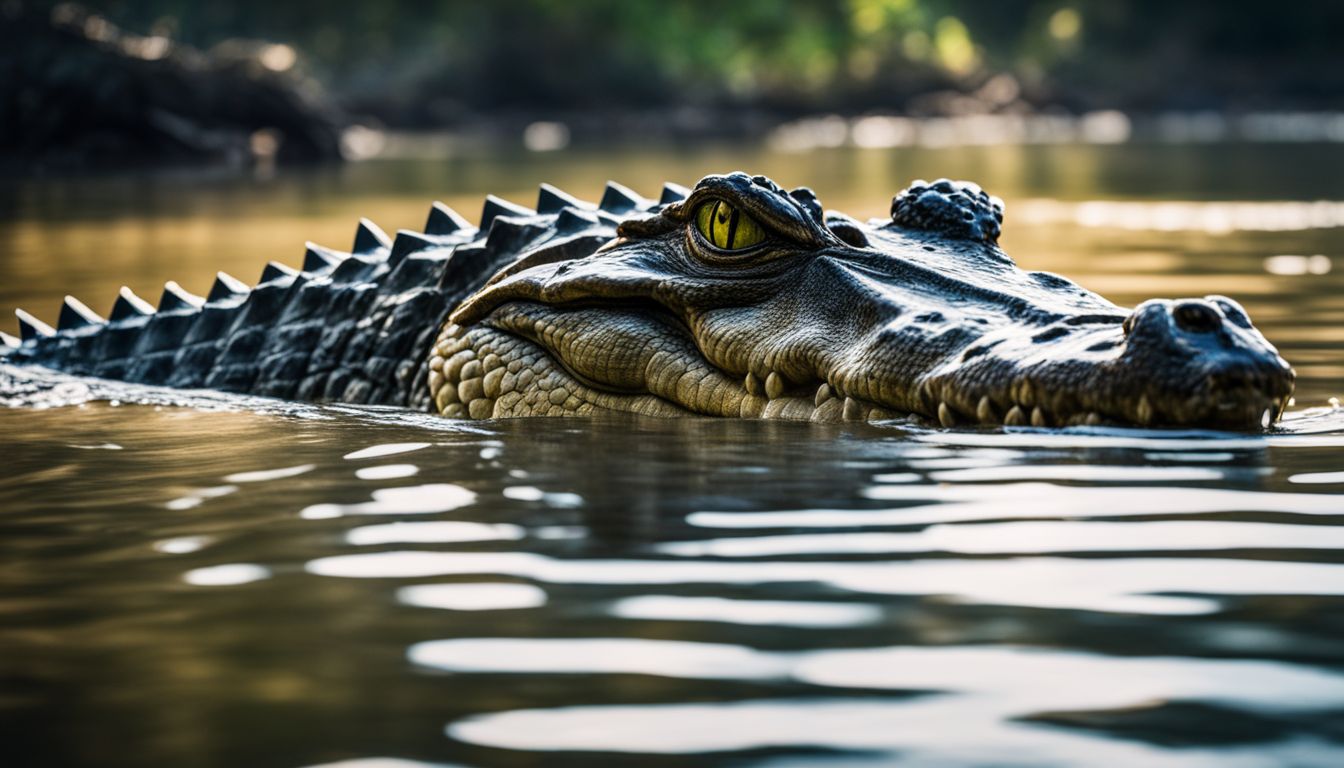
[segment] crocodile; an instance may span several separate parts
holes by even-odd
[[[809,188],[785,190],[766,177],[737,173],[706,176],[691,189],[667,183],[657,201],[610,182],[596,205],[543,183],[534,209],[487,195],[477,227],[443,204],[434,202],[423,232],[402,230],[394,238],[362,219],[349,253],[308,244],[300,270],[271,261],[254,287],[220,272],[207,296],[195,296],[169,281],[156,308],[123,287],[106,320],[72,297],[66,297],[55,329],[19,309],[21,336],[0,338],[4,362],[127,381],[316,401],[399,405],[463,419],[626,412],[669,417],[690,415],[839,421],[915,416],[944,427],[1117,425],[1265,429],[1283,415],[1296,375],[1235,301],[1222,296],[1150,301],[1125,309],[1057,274],[1023,270],[998,246],[1004,203],[969,181],[916,181],[893,197],[889,217],[864,222],[824,208]]]

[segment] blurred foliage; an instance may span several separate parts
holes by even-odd
[[[621,0],[298,0],[96,0],[85,4],[131,30],[161,34],[205,48],[235,36],[291,43],[301,52],[301,63],[352,106],[372,105],[415,122],[443,122],[478,111],[631,108],[691,105],[750,105],[794,111],[906,109],[917,95],[942,89],[972,91],[997,72],[1010,72],[1028,103],[1073,108],[1179,109],[1335,106],[1344,86],[1344,57],[1335,37],[1344,26],[1344,3],[1315,0],[1272,6],[1259,1],[1183,2],[1148,0],[755,0],[646,3]]]

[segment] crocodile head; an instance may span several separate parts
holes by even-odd
[[[1293,387],[1294,373],[1233,300],[1222,297],[1148,301],[1126,310],[1056,274],[1022,271],[997,245],[1003,204],[971,183],[917,182],[894,198],[891,219],[863,223],[823,210],[809,189],[785,191],[764,177],[735,173],[702,179],[685,199],[619,225],[617,238],[580,254],[527,253],[458,307],[436,344],[429,384],[441,412],[472,417],[630,411],[660,415],[704,415],[832,420],[918,414],[946,425],[993,424],[1050,426],[1099,423],[1251,429],[1267,426],[1281,414]]]

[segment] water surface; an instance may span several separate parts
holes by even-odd
[[[252,278],[270,258],[297,262],[303,239],[342,244],[363,214],[391,229],[418,226],[433,197],[474,214],[485,191],[527,200],[542,179],[594,197],[609,176],[652,196],[664,177],[689,184],[701,173],[743,167],[816,188],[827,205],[874,217],[911,177],[975,177],[1008,202],[1004,244],[1024,268],[1057,270],[1125,305],[1152,297],[1226,293],[1240,300],[1300,373],[1297,401],[1283,427],[1263,435],[1026,429],[949,432],[910,422],[840,425],[623,418],[460,423],[388,409],[298,405],[204,393],[183,393],[0,369],[0,445],[0,715],[7,765],[679,765],[952,765],[1339,766],[1344,751],[1344,414],[1328,401],[1344,393],[1344,204],[1328,171],[1344,158],[1339,146],[1239,145],[1187,147],[1131,145],[782,154],[739,149],[385,161],[271,178],[164,175],[5,184],[0,306],[24,305],[49,321],[65,291],[104,311],[121,282],[152,298],[165,278],[204,292],[216,268]]]

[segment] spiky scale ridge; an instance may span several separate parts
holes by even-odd
[[[390,246],[390,239],[383,230],[367,218],[361,218],[358,225],[351,253],[360,254],[366,254]]]
[[[471,229],[470,223],[453,209],[441,202],[435,201],[431,207],[424,230],[425,234],[432,235],[447,235]]]
[[[22,309],[15,309],[14,313],[19,317],[19,338],[24,340],[40,338],[38,336],[52,336],[56,335],[56,330]]]
[[[55,329],[35,317],[23,309],[16,309],[15,312],[19,322],[21,339],[26,342],[31,339],[52,336],[56,333]]]
[[[410,254],[435,246],[436,242],[423,234],[409,230],[399,230],[391,246],[388,262],[389,268],[394,268]]]
[[[497,198],[488,198],[482,212],[486,227],[478,230],[441,203],[432,207],[426,233],[400,232],[394,242],[368,221],[361,222],[356,236],[361,253],[349,254],[312,245],[322,264],[306,253],[303,273],[276,262],[267,266],[256,288],[221,273],[202,307],[178,288],[159,313],[128,290],[117,299],[111,323],[92,334],[62,334],[27,345],[13,353],[22,359],[74,372],[179,387],[206,387],[276,396],[427,407],[428,349],[448,312],[522,252],[556,249],[567,254],[592,249],[615,234],[610,224],[619,217],[565,195],[566,207],[543,218],[528,208]]]
[[[157,310],[159,313],[199,309],[204,303],[204,299],[187,291],[174,281],[168,281],[165,285]]]
[[[302,272],[315,273],[333,268],[346,258],[345,255],[308,241],[305,247],[305,253],[302,268]]]
[[[613,181],[608,181],[599,207],[602,211],[614,214],[619,214],[646,207],[649,202],[628,188]]]
[[[206,298],[207,303],[213,303],[238,296],[245,295],[251,290],[246,284],[224,272],[217,272],[216,278]]]
[[[64,298],[58,320],[57,329],[62,331],[101,325],[105,323],[104,319],[80,301],[72,296],[67,295]]]
[[[258,286],[264,284],[293,277],[299,274],[299,271],[278,262],[272,261],[265,266],[258,282]]]
[[[589,209],[593,205],[573,197],[550,184],[540,184],[536,210],[537,214],[555,214],[566,208]]]
[[[572,234],[601,224],[597,214],[572,208],[566,208],[559,213],[556,219],[555,226],[558,232],[562,234]]]
[[[600,223],[607,225],[614,228],[620,224],[625,217],[622,215],[618,215],[598,210],[597,215]]]
[[[479,227],[479,231],[488,232],[491,225],[495,219],[501,216],[520,217],[529,217],[537,214],[533,210],[492,195],[487,195],[483,207]]]
[[[151,315],[154,313],[154,307],[146,301],[132,292],[129,287],[124,286],[119,289],[119,294],[113,305],[109,318],[111,322],[123,321],[129,318]]]
[[[659,201],[659,205],[666,205],[686,199],[690,193],[689,189],[676,183],[668,182],[664,184]]]

